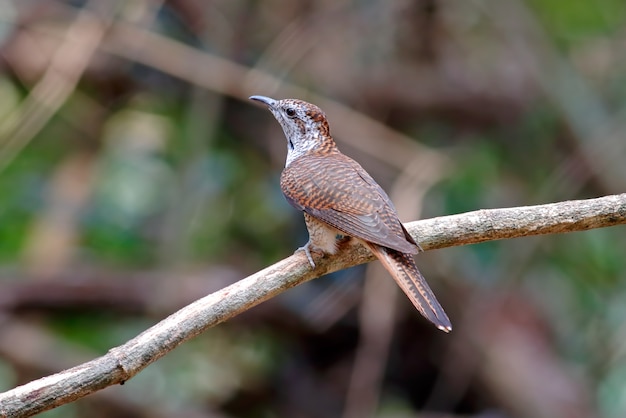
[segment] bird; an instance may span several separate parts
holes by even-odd
[[[316,266],[312,253],[335,254],[339,251],[340,243],[346,240],[356,240],[369,249],[380,261],[420,313],[442,331],[449,332],[452,328],[450,320],[416,265],[412,255],[420,252],[421,248],[403,225],[392,202],[380,185],[353,159],[340,152],[331,134],[326,115],[318,106],[298,99],[285,99],[277,100],[266,96],[254,95],[249,99],[265,104],[282,128],[287,141],[287,154],[285,166],[281,174],[280,183],[281,190],[289,204],[303,213],[309,236],[308,242],[298,250],[304,251],[312,269]]]

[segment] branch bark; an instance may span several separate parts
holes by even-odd
[[[106,355],[62,372],[36,380],[0,394],[0,417],[26,417],[68,403],[111,385],[124,383],[150,364],[178,346],[209,328],[227,320],[292,287],[328,273],[370,261],[375,258],[364,247],[356,245],[347,247],[341,254],[316,260],[318,266],[312,271],[304,254],[299,252],[259,272],[190,304],[123,345],[111,349]],[[429,250],[489,241],[534,235],[570,232],[626,224],[626,193],[593,199],[563,202],[536,206],[483,210],[411,222],[406,225],[408,230],[418,241],[424,250]]]

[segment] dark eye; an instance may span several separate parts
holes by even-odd
[[[291,118],[295,116],[296,114],[296,113],[295,109],[291,108],[286,108],[285,111],[286,115]]]

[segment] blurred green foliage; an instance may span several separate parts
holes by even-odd
[[[0,165],[0,305],[2,319],[27,330],[13,344],[0,345],[0,388],[8,388],[105,353],[190,301],[287,256],[307,240],[302,217],[283,200],[278,183],[285,152],[282,134],[269,113],[242,101],[249,95],[287,88],[245,78],[236,86],[204,61],[181,63],[198,78],[170,75],[172,58],[159,50],[132,49],[133,62],[105,42],[51,120],[11,158],[11,137],[1,128]],[[429,217],[488,208],[529,205],[624,192],[623,168],[607,164],[601,153],[626,161],[624,144],[626,3],[622,0],[564,0],[458,3],[423,1],[413,2],[282,3],[278,2],[129,2],[110,11],[113,22],[163,35],[163,51],[175,40],[209,56],[218,56],[327,96],[424,144],[452,161],[451,169],[426,192],[423,214]],[[626,415],[626,307],[626,237],[623,226],[580,233],[492,242],[423,254],[418,261],[460,330],[449,338],[436,335],[400,302],[394,337],[378,391],[377,417],[417,416],[423,411],[440,411],[451,416],[541,416],[620,417]],[[43,414],[48,417],[146,416],[341,417],[363,319],[359,314],[358,269],[295,289],[178,348],[121,387]],[[0,74],[0,124],[5,124],[41,81],[57,44],[80,10],[98,7],[91,2],[51,2],[47,5],[9,2],[2,37],[5,66]],[[530,377],[509,388],[505,379],[495,383],[485,369],[499,342],[509,337],[537,355],[527,366]],[[388,191],[406,169],[339,137]],[[498,27],[498,11],[531,31]],[[569,403],[581,409],[579,415],[544,414]],[[611,126],[595,127],[598,102]],[[162,59],[160,68],[141,61],[143,52]],[[536,386],[544,383],[563,391],[563,400]],[[217,78],[218,92],[202,84],[203,77]],[[368,138],[385,153],[389,138]],[[573,73],[580,84],[559,84]],[[513,351],[504,364],[521,361]],[[20,353],[40,353],[27,361]],[[333,125],[346,122],[334,113]]]
[[[544,1],[530,0],[532,6],[538,17],[544,25],[546,31],[557,41],[567,46],[576,47],[576,44],[590,37],[611,36],[622,28],[624,16],[626,15],[626,5],[621,0],[603,0],[596,2],[581,0],[568,1],[564,0],[548,0]]]

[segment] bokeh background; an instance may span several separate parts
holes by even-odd
[[[246,99],[253,94],[307,99],[325,109],[340,149],[360,162],[391,195],[404,221],[487,208],[519,206],[601,196],[626,191],[626,3],[622,0],[423,0],[363,1],[139,0],[121,1],[1,0],[0,9],[0,391],[100,356],[188,303],[286,257],[308,239],[302,217],[284,201],[277,183],[287,150],[282,132],[268,111]],[[455,330],[447,336],[425,322],[376,263],[336,273],[291,290],[181,346],[130,381],[41,415],[47,417],[347,417],[533,417],[626,417],[626,229],[617,227],[572,234],[534,237],[427,252],[416,259],[452,320]]]

